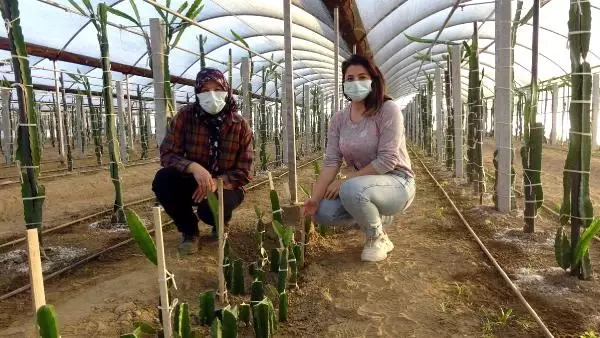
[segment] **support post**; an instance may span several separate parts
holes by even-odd
[[[10,137],[14,134],[11,127],[10,110],[9,104],[10,98],[10,89],[1,89],[2,111],[2,121],[3,151],[6,164],[12,164],[13,160],[11,148],[16,146],[14,143],[14,137]]]
[[[162,20],[155,18],[150,18],[150,31],[152,58],[154,97],[155,111],[154,116],[155,132],[157,144],[161,144],[166,134],[167,122],[166,102],[165,93],[164,73],[165,71],[164,59],[165,49],[165,31]]]
[[[129,140],[129,146],[132,151],[135,151],[134,128],[133,130],[133,126],[134,122],[133,118],[131,98],[130,92],[129,81],[129,75],[126,75],[125,80],[125,85],[126,87],[125,92],[127,99],[127,114],[128,128],[128,132],[127,136]]]
[[[116,81],[115,84],[116,89],[117,105],[118,127],[118,134],[119,146],[121,155],[121,159],[123,163],[127,163],[127,143],[126,136],[125,115],[123,103],[123,96],[122,85],[121,81]]]
[[[309,149],[310,141],[309,143],[310,137],[310,119],[311,115],[310,94],[310,85],[305,85],[304,95],[303,99],[304,103],[303,119],[304,125],[304,148],[306,155],[310,152]]]
[[[498,154],[498,158],[497,201],[498,211],[505,213],[511,212],[511,167],[512,143],[511,136],[512,120],[511,122],[512,84],[511,35],[510,37],[511,25],[511,0],[497,0],[495,3],[495,11],[496,15],[495,26],[495,34],[496,38],[495,51],[495,77],[496,81],[495,88],[495,137]],[[458,97],[460,97],[460,91],[458,91]],[[454,148],[459,148],[459,144]]]
[[[599,143],[599,139],[598,130],[600,122],[599,123],[600,113],[600,73],[595,73],[597,74],[593,74],[593,82],[592,80],[593,85],[592,90],[592,127],[592,150],[598,149]]]
[[[219,298],[221,305],[228,303],[227,290],[225,287],[225,279],[223,267],[224,261],[224,253],[225,241],[224,228],[225,224],[224,219],[224,210],[223,179],[219,177],[218,182],[218,230],[217,228],[218,236],[218,250],[219,257],[218,268]]]
[[[288,146],[289,189],[290,193],[291,204],[298,204],[297,187],[296,156],[295,127],[295,107],[294,98],[293,75],[292,44],[292,31],[291,0],[283,0],[284,10],[284,39],[285,61],[285,68],[286,106],[285,113],[287,114]],[[334,61],[337,74],[337,55]],[[337,83],[337,75],[335,80]]]
[[[558,108],[559,92],[559,88],[555,83],[552,88],[552,105],[551,109],[552,123],[549,144],[553,145],[557,144],[558,116]]]
[[[326,99],[324,95],[321,95],[320,101],[321,100],[320,106],[321,108],[319,119],[320,123],[320,133],[321,135],[320,140],[320,144],[321,152],[325,153],[326,147],[326,138],[327,128],[328,130],[326,123],[326,112],[325,114],[326,106]]]
[[[452,69],[452,84],[453,94],[454,116],[454,128],[455,134],[454,136],[455,152],[454,156],[455,160],[455,176],[458,178],[463,178],[464,174],[463,145],[462,113],[463,109],[462,103],[461,76],[460,72],[461,64],[461,45],[452,46],[452,55],[451,59]]]
[[[76,133],[75,137],[76,141],[76,146],[79,150],[82,155],[84,152],[84,139],[85,135],[84,131],[85,129],[83,115],[83,95],[75,95],[75,121]]]
[[[46,304],[43,277],[43,272],[42,268],[38,232],[37,227],[32,229],[27,229],[27,239],[28,257],[30,281],[31,286],[34,309],[35,312],[42,306]]]
[[[339,79],[340,75],[339,68],[339,48],[340,42],[339,19],[339,7],[335,7],[334,10],[334,63],[334,113],[341,109],[340,100],[340,86]]]
[[[249,124],[252,129],[253,126],[253,120],[251,114],[251,100],[249,92],[250,76],[250,62],[248,57],[243,57],[241,61],[241,68],[242,88],[243,106],[244,108],[242,114]]]
[[[162,322],[164,330],[163,334],[165,338],[172,338],[172,331],[169,296],[167,282],[167,275],[165,255],[164,251],[163,232],[161,214],[161,206],[153,207],[154,224],[157,255],[157,266],[160,297]]]
[[[435,70],[434,78],[435,82],[436,102],[436,157],[438,161],[443,160],[444,141],[443,124],[444,120],[442,106],[442,91],[441,70],[439,66]]]
[[[63,120],[61,114],[61,109],[59,89],[59,73],[58,69],[56,65],[56,61],[53,61],[54,74],[55,92],[56,99],[55,114],[55,118],[57,121],[58,130],[57,131],[58,149],[60,161],[64,163],[65,155],[64,148],[65,144],[64,127]]]
[[[287,122],[288,118],[287,111],[286,80],[285,71],[281,75],[281,116],[282,136],[281,134],[282,140],[283,158],[282,160],[284,164],[289,164],[288,153],[289,152],[288,145],[289,131]]]

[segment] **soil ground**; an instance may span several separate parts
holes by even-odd
[[[289,322],[280,324],[278,336],[326,337],[371,336],[405,337],[460,336],[542,337],[533,319],[521,305],[470,236],[421,166],[414,160],[418,190],[414,204],[402,215],[396,216],[394,223],[387,231],[396,248],[385,262],[370,264],[360,262],[363,237],[359,231],[350,227],[339,227],[324,236],[313,234],[307,252],[307,267],[300,271],[300,289],[291,292]],[[600,331],[598,281],[580,281],[555,268],[552,238],[557,225],[552,215],[541,215],[537,234],[527,237],[520,233],[522,222],[519,214],[501,215],[493,212],[488,196],[485,207],[478,206],[478,200],[463,183],[454,179],[431,159],[426,159],[426,163],[453,197],[475,230],[557,337],[577,336],[589,329]],[[157,324],[156,309],[158,294],[155,269],[133,244],[107,254],[78,269],[46,283],[47,301],[56,307],[63,337],[112,337],[130,331],[134,322],[142,320]],[[198,312],[197,294],[217,287],[216,243],[208,238],[208,229],[202,225],[201,251],[197,255],[181,258],[176,253],[178,234],[171,226],[166,232],[167,265],[177,280],[178,289],[175,295],[179,300],[189,302],[193,314]],[[61,186],[72,178],[57,178],[55,190],[63,191],[46,210],[46,214],[67,219],[70,205],[80,203],[80,215],[90,213],[111,204],[112,188],[104,173],[86,175]],[[269,211],[268,188],[263,186],[249,192],[244,203],[235,213],[228,230],[234,252],[247,263],[257,258],[252,231],[255,225],[254,206]],[[0,337],[32,337],[30,294],[26,292],[0,302]],[[148,165],[125,170],[125,188],[144,197],[151,195],[150,183],[157,166]],[[17,201],[0,214],[11,213],[13,226],[22,229],[18,207],[18,189],[0,199],[15,197]],[[309,184],[312,180],[312,169],[307,167],[298,171],[298,183]],[[289,201],[285,177],[275,185],[283,201]],[[100,236],[113,236],[100,232],[79,241],[97,241]],[[140,214],[149,214],[149,204],[133,208]],[[597,247],[592,246],[592,261],[600,256]],[[64,240],[56,245],[77,246],[76,242]],[[230,299],[236,305],[249,297],[236,297]],[[242,328],[242,336],[252,336],[251,328]],[[506,320],[501,314],[501,310],[512,313]],[[276,245],[275,241],[268,241],[267,249]],[[88,208],[85,199],[97,204]],[[98,198],[91,197],[92,192],[101,192]],[[197,328],[204,337],[207,328]]]

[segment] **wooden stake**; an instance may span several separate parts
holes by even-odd
[[[41,306],[46,305],[45,298],[45,294],[43,280],[43,274],[41,262],[40,250],[38,236],[38,230],[36,228],[27,230],[27,240],[28,254],[30,278],[35,314]]]
[[[224,215],[223,180],[222,178],[218,178],[218,199],[219,203],[218,216],[218,239],[219,255],[218,268],[219,290],[219,298],[222,305],[228,303],[227,295],[227,291],[225,287],[225,278],[223,269],[224,255],[224,225]]]
[[[161,214],[161,207],[159,206],[153,208],[154,222],[155,236],[157,251],[158,278],[160,294],[162,320],[165,338],[172,338],[172,329],[170,311],[170,306],[167,282],[167,273],[165,260]]]
[[[273,181],[271,172],[269,170],[268,174],[268,178],[269,182],[270,190],[275,190],[274,187],[274,183]]]

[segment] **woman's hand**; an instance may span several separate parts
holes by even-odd
[[[338,198],[339,191],[341,186],[345,181],[346,180],[336,180],[331,183],[328,186],[324,196],[325,199],[334,199]]]
[[[194,167],[192,174],[198,185],[197,189],[193,192],[192,198],[196,203],[200,202],[210,191],[216,191],[216,185],[210,173],[202,166],[199,165]]]
[[[304,203],[302,210],[303,217],[304,216],[311,216],[311,217],[315,215],[318,208],[319,203],[316,199],[310,198]]]

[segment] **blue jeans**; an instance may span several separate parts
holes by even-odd
[[[407,209],[413,201],[415,194],[415,179],[399,169],[383,175],[372,175],[355,177],[348,180],[341,185],[338,198],[334,200],[322,200],[315,215],[315,221],[322,225],[339,225],[348,224],[354,221],[363,229],[368,237],[378,236],[382,231],[382,225],[381,216],[391,216],[399,213]]]

